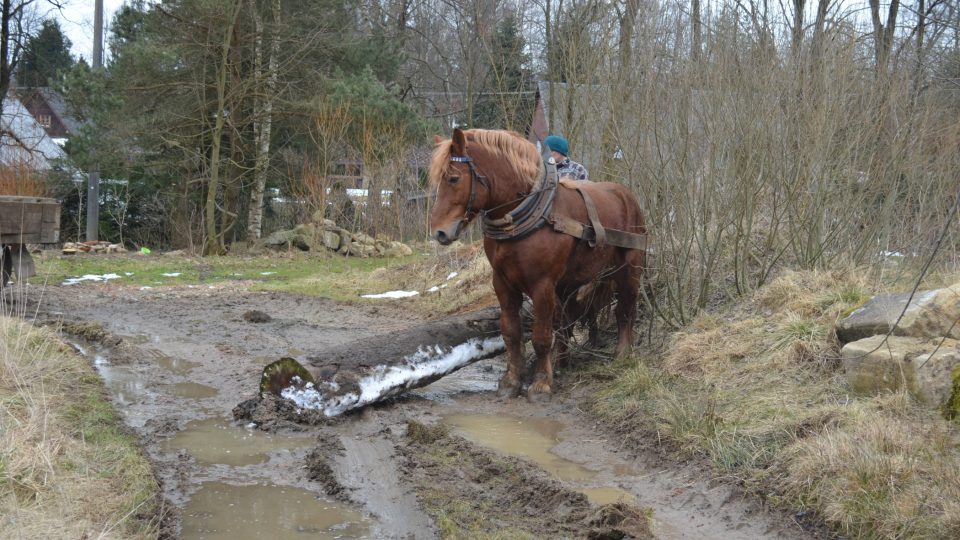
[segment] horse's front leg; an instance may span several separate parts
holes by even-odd
[[[528,390],[528,400],[533,401],[544,401],[549,399],[552,391],[553,377],[554,327],[553,323],[557,304],[557,296],[552,283],[542,283],[532,295],[534,318],[532,340],[536,358],[534,379]]]
[[[508,360],[507,370],[498,383],[497,395],[501,398],[511,398],[519,395],[522,382],[522,375],[525,365],[522,349],[522,329],[520,313],[520,308],[522,304],[522,293],[513,289],[501,278],[495,274],[493,281],[495,291],[501,308],[500,319],[500,328],[507,352]]]

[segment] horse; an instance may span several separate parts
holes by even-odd
[[[530,402],[549,399],[553,388],[554,328],[565,325],[568,333],[571,321],[581,316],[596,316],[585,291],[612,283],[616,290],[618,338],[614,354],[617,358],[630,352],[633,345],[638,293],[644,271],[646,229],[643,214],[633,193],[622,185],[609,182],[559,182],[548,173],[555,174],[552,162],[544,162],[535,145],[516,133],[502,130],[455,129],[451,139],[436,138],[429,168],[429,182],[437,191],[430,218],[431,236],[444,246],[453,243],[476,216],[481,216],[484,233],[483,248],[493,271],[493,286],[501,309],[500,327],[508,355],[508,368],[498,382],[497,396],[502,399],[520,396],[525,364],[522,352],[522,333],[520,312],[524,294],[531,299],[533,315],[532,342],[536,356],[533,380],[526,393]],[[608,235],[614,242],[603,241]]]

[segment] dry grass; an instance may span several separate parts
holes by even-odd
[[[158,486],[147,460],[132,437],[120,428],[120,420],[106,399],[99,379],[88,364],[77,356],[48,330],[35,328],[14,318],[0,316],[0,538],[134,538],[154,536]]]
[[[435,256],[419,259],[409,264],[378,269],[371,273],[371,278],[393,284],[396,288],[421,291],[419,296],[404,300],[414,309],[428,315],[456,314],[498,304],[492,286],[491,269],[480,243],[474,243],[469,245],[444,247],[431,244],[437,251]],[[455,272],[456,276],[448,279]],[[436,286],[436,291],[429,291]]]
[[[870,398],[850,397],[839,361],[839,350],[833,330],[835,321],[871,295],[856,273],[805,272],[784,274],[743,303],[718,313],[701,315],[690,326],[672,336],[662,351],[650,351],[594,373],[608,381],[594,405],[596,412],[622,425],[626,431],[663,441],[685,454],[706,456],[722,474],[740,479],[748,488],[786,506],[816,512],[846,538],[960,538],[960,436],[957,425],[920,406],[905,394],[887,394]]]
[[[21,163],[12,165],[4,165],[0,166],[0,195],[27,196],[43,197],[48,195],[48,188],[44,179],[27,163]]]

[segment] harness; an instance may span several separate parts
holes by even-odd
[[[560,181],[557,173],[555,159],[549,158],[544,160],[543,175],[529,193],[521,195],[520,204],[501,218],[489,218],[489,211],[496,209],[480,210],[474,208],[477,194],[477,184],[482,185],[490,194],[491,190],[487,178],[479,174],[470,156],[451,156],[451,162],[466,163],[470,172],[471,190],[462,223],[468,223],[481,214],[481,228],[486,237],[499,241],[519,240],[528,236],[548,223],[558,232],[584,240],[592,247],[602,247],[609,245],[631,249],[646,250],[647,235],[611,229],[603,227],[594,203],[588,192],[574,182]],[[553,214],[553,205],[558,188],[562,184],[566,188],[575,189],[584,201],[590,224],[585,224],[567,217]]]

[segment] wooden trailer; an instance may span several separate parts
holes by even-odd
[[[59,244],[60,204],[55,199],[47,198],[0,195],[0,287],[7,285],[12,275],[16,275],[19,281],[35,275],[35,267],[26,244]]]

